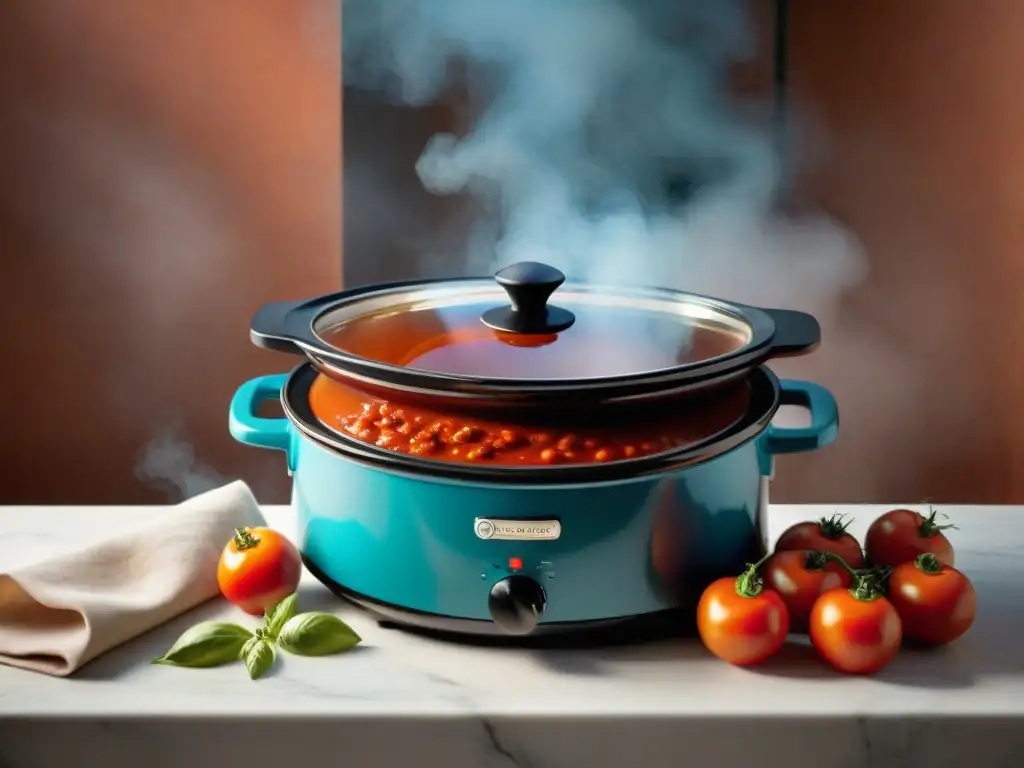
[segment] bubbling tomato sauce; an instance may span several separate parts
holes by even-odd
[[[723,432],[743,417],[749,403],[749,389],[745,382],[722,392],[687,400],[685,404],[666,402],[645,409],[599,406],[589,412],[577,412],[545,410],[543,416],[519,417],[515,422],[495,420],[493,410],[482,413],[444,411],[367,396],[332,379],[320,375],[310,388],[310,406],[315,416],[328,428],[386,450],[440,461],[522,466],[602,463],[636,458],[687,447]]]

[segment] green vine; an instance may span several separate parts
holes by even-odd
[[[735,585],[735,589],[737,594],[743,597],[750,598],[754,598],[761,594],[764,588],[764,581],[759,572],[760,567],[773,555],[769,553],[755,563],[747,564],[747,568],[741,575],[736,578]]]
[[[840,556],[830,552],[823,552],[822,555],[828,560],[838,563],[852,578],[851,586],[848,591],[858,600],[869,602],[876,600],[885,595],[884,579],[881,572],[873,570],[859,571],[854,569]]]

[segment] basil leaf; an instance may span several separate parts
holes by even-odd
[[[285,623],[295,615],[297,598],[297,594],[293,593],[268,611],[266,614],[264,622],[264,633],[271,641],[276,641]]]
[[[154,663],[193,668],[201,668],[219,666],[237,660],[241,651],[247,640],[253,637],[253,632],[239,625],[223,622],[208,621],[200,623],[183,633],[169,650],[163,655],[152,661]]]
[[[276,652],[272,643],[264,639],[254,637],[247,642],[242,652],[245,665],[252,680],[256,680],[272,668],[276,657]]]
[[[319,656],[339,653],[349,650],[357,645],[362,640],[351,628],[335,615],[323,612],[311,612],[294,616],[282,628],[278,641],[283,649],[293,654],[307,656]]]
[[[262,640],[258,636],[254,636],[247,640],[241,649],[239,654],[239,658],[244,660],[252,648]]]

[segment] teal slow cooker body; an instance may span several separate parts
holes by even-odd
[[[766,368],[757,369],[773,385],[777,404],[801,405],[810,411],[810,426],[788,429],[766,423],[759,433],[711,459],[665,473],[601,483],[546,485],[480,483],[399,471],[357,460],[315,439],[290,418],[264,418],[256,415],[261,402],[285,397],[298,374],[310,379],[308,363],[291,374],[266,376],[249,381],[237,390],[230,407],[230,432],[245,445],[282,450],[294,481],[293,503],[299,522],[299,546],[313,574],[337,591],[381,613],[434,628],[489,634],[494,631],[487,599],[494,583],[515,573],[540,583],[547,600],[538,628],[549,629],[655,614],[690,604],[711,579],[737,573],[764,547],[762,524],[768,499],[767,490],[775,455],[814,450],[832,442],[838,430],[838,410],[833,396],[821,386],[804,381],[778,381]]]

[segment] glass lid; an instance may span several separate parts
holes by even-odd
[[[529,262],[499,272],[496,281],[483,280],[384,290],[330,309],[314,321],[314,331],[324,344],[349,355],[424,372],[487,379],[564,381],[625,376],[660,371],[723,358],[750,344],[754,330],[745,318],[701,297],[647,289],[616,293],[585,285],[567,285],[557,293],[557,306],[546,301],[564,279],[559,271]]]
[[[253,317],[249,333],[255,345],[307,357],[320,372],[363,389],[447,399],[453,404],[473,401],[480,405],[541,407],[640,402],[702,391],[746,376],[768,358],[806,353],[820,342],[820,327],[813,316],[792,310],[758,308],[689,293],[659,288],[622,288],[565,282],[563,273],[547,265],[525,261],[505,268],[490,279],[466,278],[363,287],[298,302],[281,301],[264,305]]]

